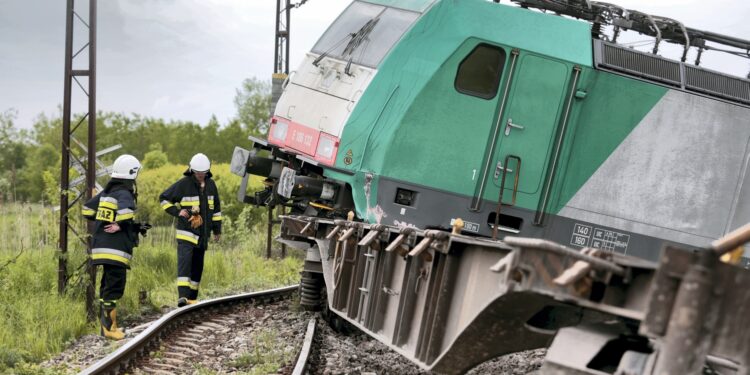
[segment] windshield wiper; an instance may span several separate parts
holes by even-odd
[[[335,45],[323,53],[312,62],[313,65],[317,67],[322,60],[332,51],[336,49],[342,42],[349,38],[349,41],[342,53],[342,57],[349,56],[348,62],[344,72],[348,75],[351,75],[350,70],[353,59],[353,54],[358,47],[365,41],[380,19],[379,15],[369,20],[356,32],[350,33]]]
[[[349,33],[343,38],[333,46],[324,52],[312,62],[313,65],[317,67],[322,60],[324,58],[329,55],[329,53],[337,48],[342,43],[348,38],[352,38],[357,34],[355,33]]]
[[[358,47],[362,45],[365,40],[369,41],[368,37],[380,19],[379,17],[375,17],[367,22],[362,28],[352,35],[351,39],[345,48],[342,55],[343,56],[349,55],[348,61],[344,71],[347,75],[351,76],[351,67],[353,60],[354,56],[353,54]],[[361,56],[364,52],[363,48]]]
[[[379,17],[375,17],[366,23],[355,33],[351,34],[351,39],[345,48],[342,55],[352,55],[354,51],[358,48],[371,32],[380,19]]]

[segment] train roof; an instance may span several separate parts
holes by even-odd
[[[532,8],[585,21],[591,25],[594,51],[594,65],[599,69],[612,71],[668,86],[684,91],[697,93],[750,106],[750,73],[745,77],[712,70],[700,66],[703,51],[713,51],[743,58],[750,59],[750,41],[734,37],[688,27],[678,20],[624,8],[615,4],[586,0],[511,0],[524,8]],[[654,45],[650,52],[639,51],[618,42],[619,32],[629,30],[652,37]],[[675,60],[658,55],[661,41],[666,41],[682,47],[681,59]],[[691,49],[697,52],[692,63],[688,61],[688,53]],[[612,32],[606,32],[603,26],[611,26]]]
[[[426,11],[429,7],[438,0],[361,0],[363,1],[375,4],[396,8],[408,10],[417,12],[422,13]]]

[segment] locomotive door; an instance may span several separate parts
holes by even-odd
[[[563,63],[542,57],[521,52],[512,79],[504,110],[499,115],[498,134],[494,151],[489,157],[490,172],[486,177],[486,192],[482,197],[492,202],[497,202],[503,174],[505,172],[505,189],[503,195],[503,204],[514,204],[520,208],[535,210],[539,201],[556,127],[563,108],[569,71],[568,67]]]

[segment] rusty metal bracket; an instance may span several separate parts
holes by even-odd
[[[556,285],[563,286],[568,286],[588,275],[592,268],[590,263],[582,260],[578,260],[573,265],[566,269],[557,277],[553,281]],[[601,252],[597,249],[591,248],[585,248],[581,250],[581,254],[589,255],[595,257]]]
[[[312,227],[313,223],[314,222],[310,221],[304,226],[300,232],[302,234],[304,234]]]
[[[334,224],[337,226],[347,227],[350,222],[346,220],[338,219],[336,220],[334,220]]]
[[[362,238],[358,244],[360,246],[369,246],[381,233],[380,231],[374,230],[370,230],[364,238]]]
[[[424,254],[428,256],[427,259],[424,255],[423,258],[426,261],[431,261],[432,257],[428,253],[424,253],[425,250],[429,248],[430,244],[436,239],[428,237],[424,237],[407,255],[411,257],[419,256],[420,254]]]
[[[359,222],[352,222],[348,221],[344,223],[343,222],[342,226],[348,228],[339,238],[338,241],[345,241],[349,239],[352,235],[356,233],[357,239],[361,238],[364,230],[364,225]]]
[[[424,268],[420,268],[419,273],[415,282],[414,289],[414,293],[418,295],[420,288],[423,283],[426,283],[429,273],[428,269],[423,267]]]
[[[334,224],[335,226],[334,228],[326,237],[327,240],[333,239],[336,234],[344,228],[351,228],[352,226],[352,222],[346,220],[342,220],[338,219],[340,220],[334,220]],[[344,233],[344,236],[348,234],[347,239],[349,235],[350,236],[352,231],[348,230],[348,231]]]
[[[553,252],[590,263],[592,268],[608,271],[620,276],[625,276],[625,269],[615,263],[588,255],[548,240],[537,239],[518,237],[506,236],[503,241],[511,246],[535,248],[536,249]]]
[[[513,250],[500,259],[497,263],[490,267],[490,271],[500,273],[506,272],[511,269],[517,266],[518,262],[518,254],[519,250]]]
[[[382,240],[382,236],[386,230],[385,225],[379,224],[374,224],[369,227],[370,231],[365,236],[358,244],[360,246],[369,246],[372,242],[380,237],[380,240]]]
[[[401,228],[399,232],[400,233],[386,248],[385,252],[392,252],[401,245],[411,236],[415,234],[415,228]]]
[[[521,264],[521,250],[517,249],[508,253],[489,269],[493,272],[501,273],[502,282],[499,284],[505,287],[513,287],[513,285],[519,285],[524,286],[529,281],[529,275],[533,274],[534,270]]]
[[[743,226],[727,234],[721,238],[711,243],[711,249],[720,255],[727,253],[748,242],[750,242],[750,223],[748,223]]]
[[[349,239],[352,235],[357,229],[356,227],[350,227],[339,237],[338,241],[343,242]]]
[[[311,218],[306,218],[307,224],[300,230],[300,234],[304,234],[302,235],[309,234],[306,232],[310,231],[309,235],[313,235],[317,232],[318,226],[318,222],[315,220]]]
[[[440,252],[444,254],[448,254],[450,249],[451,241],[451,233],[440,230],[426,230],[424,233],[425,237],[430,237],[436,240],[431,243],[430,247],[436,251]]]
[[[333,239],[340,230],[341,230],[342,226],[338,225],[336,225],[331,232],[328,233],[325,238],[328,240],[329,240]]]

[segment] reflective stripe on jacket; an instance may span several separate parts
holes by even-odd
[[[125,267],[129,268],[129,264],[132,259],[133,248],[137,246],[138,233],[133,221],[136,208],[134,195],[124,184],[120,185],[111,181],[108,187],[112,186],[109,192],[101,192],[85,203],[82,212],[87,219],[95,221],[95,225],[92,243],[92,256],[93,264],[107,264]],[[105,226],[115,222],[120,226],[121,230],[114,233],[108,233],[104,231]]]
[[[159,197],[161,207],[169,214],[177,218],[176,225],[176,240],[189,243],[206,250],[208,243],[208,239],[211,233],[221,234],[221,205],[218,190],[210,172],[206,174],[204,191],[201,191],[199,183],[191,171],[186,171],[183,177],[164,191]],[[203,220],[203,225],[195,229],[191,227],[188,219],[179,216],[180,209],[186,209],[190,211],[193,207],[197,207]]]

